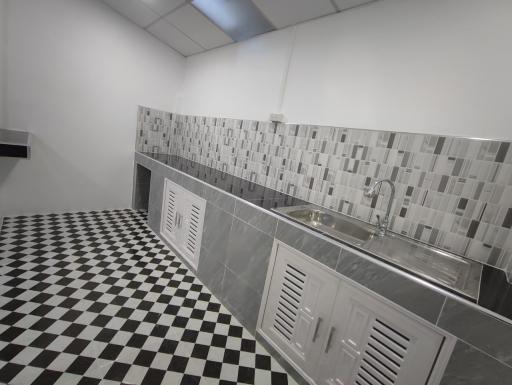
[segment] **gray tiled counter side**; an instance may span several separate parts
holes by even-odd
[[[457,342],[441,383],[445,385],[510,384],[512,377],[512,322],[454,294],[354,249],[308,229],[301,225],[285,219],[269,210],[273,207],[302,204],[286,196],[269,195],[269,191],[260,191],[266,197],[250,192],[242,198],[238,191],[228,193],[203,181],[202,176],[174,168],[162,161],[164,156],[135,152],[135,165],[140,165],[151,171],[148,208],[148,225],[159,235],[164,180],[169,179],[207,200],[200,258],[197,272],[199,277],[213,293],[251,332],[255,332],[272,245],[275,239],[279,239],[339,273],[457,337]]]

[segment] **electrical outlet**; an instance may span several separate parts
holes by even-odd
[[[283,114],[271,113],[269,119],[269,120],[273,122],[284,123],[286,120]]]

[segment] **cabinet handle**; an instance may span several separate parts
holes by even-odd
[[[323,352],[327,353],[330,349],[331,345],[331,341],[335,331],[336,330],[334,326],[332,327],[331,327],[327,341],[325,351]]]
[[[321,317],[318,317],[314,332],[312,340],[312,342],[315,342],[318,336],[318,333],[321,322],[323,321]]]
[[[178,214],[176,211],[175,215],[174,222],[175,227],[178,227]]]

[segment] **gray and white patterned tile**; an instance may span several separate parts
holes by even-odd
[[[154,146],[160,152],[178,155],[324,207],[370,222],[385,210],[387,191],[383,191],[378,199],[365,199],[362,193],[363,187],[375,179],[390,178],[395,182],[397,191],[396,200],[392,213],[391,230],[461,255],[501,267],[508,265],[509,250],[502,246],[510,236],[510,220],[505,219],[512,208],[512,152],[509,142],[432,135],[291,124],[172,114],[141,107],[139,113],[137,150],[150,152]],[[474,246],[482,244],[495,250],[489,253],[474,251]],[[233,208],[232,203],[218,202],[220,207],[231,213]],[[500,257],[496,258],[496,249],[500,249]]]

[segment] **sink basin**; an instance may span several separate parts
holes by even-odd
[[[390,233],[384,237],[374,236],[375,227],[353,218],[312,205],[299,206],[273,209],[280,214],[313,229],[368,252],[378,258],[430,281],[441,285],[472,299],[478,298],[482,265],[478,263],[399,235]]]
[[[319,231],[330,235],[340,239],[349,241],[358,245],[362,245],[371,239],[374,233],[374,229],[361,222],[347,217],[329,213],[327,210],[320,209],[315,206],[297,206],[278,209],[276,211],[294,220],[302,223]]]

